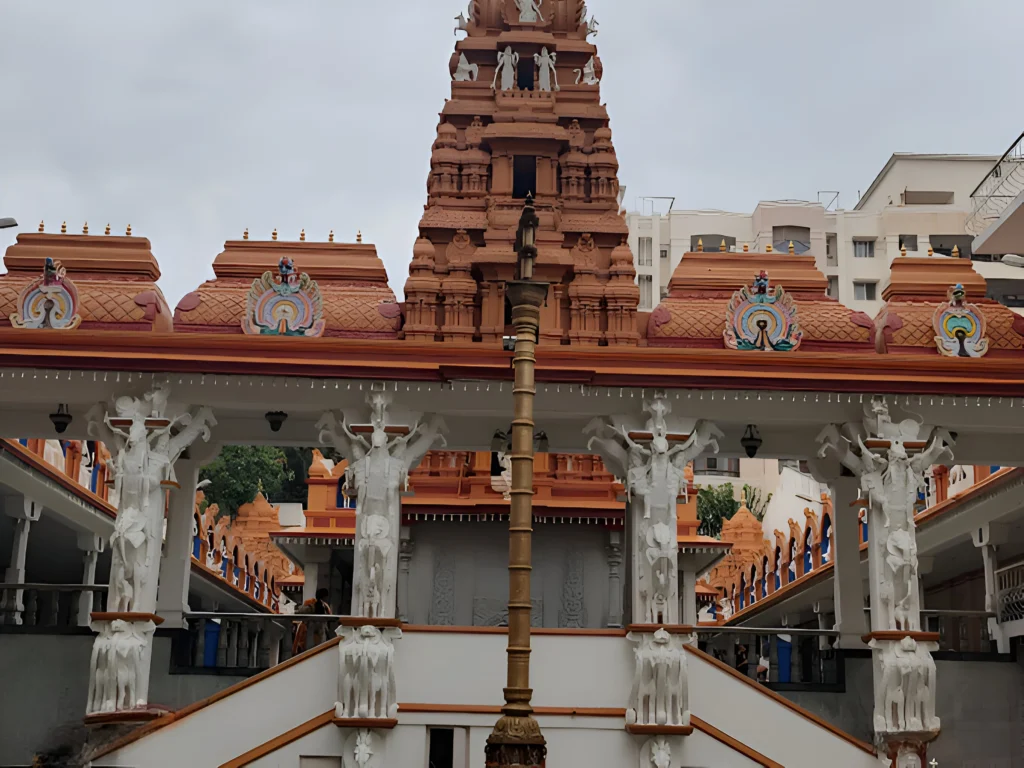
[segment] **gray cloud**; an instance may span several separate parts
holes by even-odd
[[[401,292],[423,202],[437,115],[449,93],[447,64],[454,43],[452,18],[464,7],[464,0],[394,0],[390,2],[237,0],[142,3],[123,0],[6,0],[0,13],[0,215],[17,217],[26,231],[45,219],[51,232],[65,219],[73,232],[87,219],[94,233],[108,222],[150,238],[163,271],[161,284],[171,304],[212,274],[210,264],[224,243],[249,227],[253,237],[267,237],[275,226],[289,240],[305,227],[309,239],[354,239],[357,229],[378,246],[396,291]],[[597,41],[605,68],[602,94],[610,109],[628,205],[640,195],[675,195],[678,207],[750,210],[760,198],[814,198],[818,190],[839,189],[848,208],[894,151],[1001,153],[1024,127],[1024,102],[1019,97],[1019,52],[1008,30],[1024,26],[1024,5],[1016,0],[859,0],[855,2],[729,0],[589,0],[602,26]],[[15,236],[3,231],[0,248]]]

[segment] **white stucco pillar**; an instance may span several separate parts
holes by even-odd
[[[609,592],[608,599],[609,606],[608,615],[608,628],[621,628],[623,620],[623,588],[621,576],[621,570],[623,559],[623,531],[613,530],[609,532],[606,550],[608,569]]]
[[[83,569],[82,584],[87,587],[96,585],[96,568],[99,555],[104,552],[106,543],[104,537],[93,534],[79,534],[77,540],[78,548],[83,551]],[[90,626],[90,615],[94,609],[95,592],[87,590],[80,595],[77,610],[77,625],[85,627]]]
[[[166,520],[166,536],[161,560],[156,613],[164,619],[163,628],[183,628],[187,625],[184,615],[189,609],[188,598],[191,572],[192,530],[196,490],[200,468],[199,462],[193,459],[180,459],[175,468],[177,477],[182,488],[171,491]]]
[[[3,500],[3,512],[15,521],[14,534],[9,565],[4,574],[4,583],[21,584],[25,582],[25,572],[28,542],[31,523],[40,520],[41,506],[27,497],[8,497]],[[18,625],[22,624],[23,600],[23,590],[7,590],[2,609],[2,616],[5,623]]]
[[[990,635],[996,643],[998,653],[1010,653],[1010,640],[1002,631],[998,614],[999,610],[998,601],[998,585],[995,573],[999,569],[998,556],[998,546],[1006,542],[1007,532],[1004,527],[996,524],[988,523],[971,532],[974,546],[980,550],[982,555],[985,587],[985,610],[998,615],[987,619],[987,626]]]
[[[836,630],[840,632],[839,648],[865,648],[862,637],[868,633],[868,624],[864,604],[864,590],[861,568],[860,549],[861,535],[858,517],[859,507],[850,505],[858,498],[859,480],[854,477],[839,477],[831,483],[834,514],[833,525],[834,603]]]

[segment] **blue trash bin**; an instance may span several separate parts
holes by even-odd
[[[203,667],[216,667],[217,656],[221,627],[219,623],[212,620],[207,620],[205,628]]]

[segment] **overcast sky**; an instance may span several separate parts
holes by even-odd
[[[354,241],[357,230],[378,247],[396,291],[401,293],[424,200],[430,147],[449,84],[454,21],[465,0],[45,0],[0,0],[0,216],[15,216],[27,232],[44,219],[51,232],[65,219],[73,232],[87,219],[94,234],[107,223],[149,238],[164,274],[160,282],[171,305],[212,275],[210,264],[227,238],[268,237],[275,226],[283,239],[296,239],[303,227],[310,239],[325,239],[332,228],[340,240]],[[840,190],[842,207],[851,207],[894,151],[1001,154],[1024,128],[1020,49],[1014,30],[1024,29],[1024,1],[1008,0],[588,0],[602,27],[596,40],[604,65],[603,98],[608,104],[629,208],[641,195],[675,195],[677,208],[718,208],[750,212],[759,199],[816,199],[818,190]],[[14,241],[15,232],[3,230],[0,249]]]

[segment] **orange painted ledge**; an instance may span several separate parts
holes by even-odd
[[[375,718],[341,718],[335,717],[331,719],[335,726],[345,728],[388,730],[394,729],[398,724],[398,720],[394,718],[381,719]]]
[[[861,637],[863,642],[868,643],[872,640],[893,641],[899,641],[905,638],[910,638],[918,642],[940,643],[940,634],[936,632],[908,631],[894,630],[896,631],[882,631],[872,632]]]
[[[697,631],[695,627],[688,625],[648,624],[631,624],[626,627],[626,632],[652,633],[663,630],[670,634],[687,635],[693,634]]]
[[[781,764],[774,761],[697,717],[691,714],[691,722],[694,728],[725,745],[748,758],[764,768],[786,768]]]
[[[223,764],[218,768],[243,768],[264,757],[331,723],[334,718],[335,710],[332,709],[295,727],[234,759]]]
[[[689,725],[649,725],[627,724],[625,728],[627,732],[637,735],[648,735],[685,736],[690,735],[693,731],[695,726]]]
[[[85,717],[83,723],[88,726],[116,725],[120,724],[143,723],[152,721],[169,714],[169,710],[156,708],[147,708],[143,709],[96,713]]]
[[[91,621],[104,622],[111,622],[116,620],[120,620],[128,622],[151,622],[157,625],[164,623],[164,619],[156,614],[148,613],[120,612],[94,612],[90,614]]]

